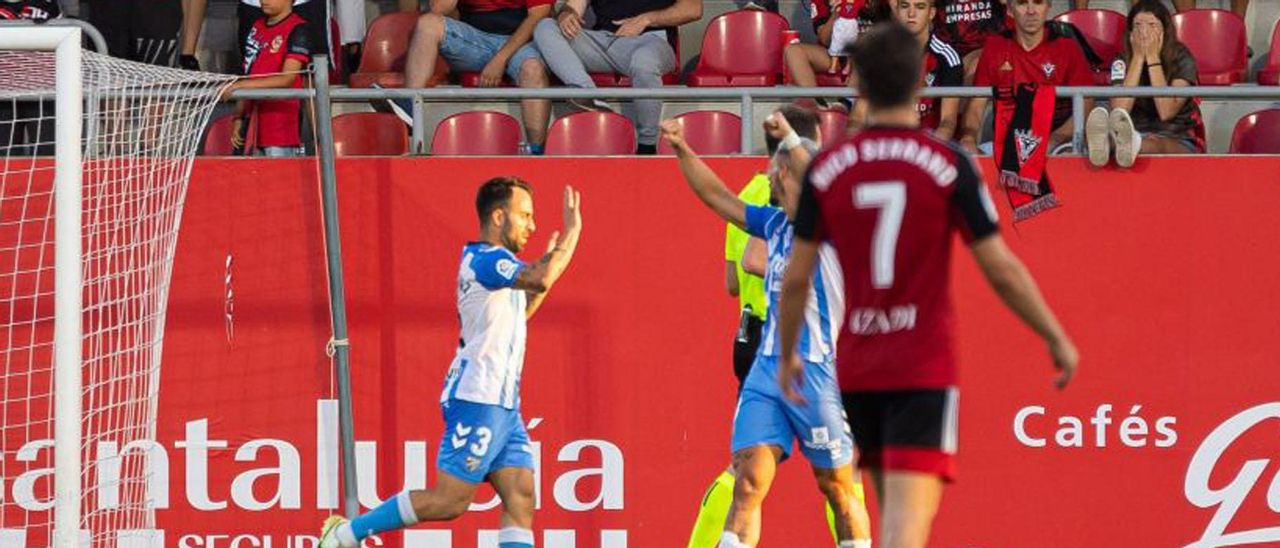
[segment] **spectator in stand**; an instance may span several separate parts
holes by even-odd
[[[662,76],[676,68],[678,61],[672,46],[679,26],[700,19],[702,15],[702,0],[567,0],[554,20],[540,21],[535,31],[535,41],[552,72],[569,87],[592,88],[596,87],[588,72],[608,72],[624,74],[630,77],[634,88],[653,88],[663,86]],[[638,154],[655,154],[662,108],[661,100],[635,100]],[[607,104],[597,99],[569,101],[572,107],[582,110],[611,110]],[[596,16],[593,28],[583,28],[588,3]]]
[[[224,96],[237,89],[301,88],[303,70],[310,58],[308,23],[297,13],[293,11],[289,0],[261,0],[262,16],[252,24],[244,42],[244,72],[248,77],[237,81],[224,92]],[[296,99],[237,101],[231,141],[237,150],[243,146],[246,121],[251,109],[255,109],[258,117],[256,141],[257,154],[272,157],[298,156],[302,154],[299,118],[300,114],[300,101]]]
[[[931,22],[935,19],[935,0],[892,0],[893,18],[915,35],[923,56],[921,79],[925,87],[956,87],[964,85],[964,69],[959,52],[938,38],[930,29]],[[920,97],[918,105],[922,128],[932,130],[935,136],[943,140],[952,140],[956,132],[961,99],[955,97],[941,98]],[[866,100],[856,102],[849,120],[849,129],[854,132],[864,126],[867,109]],[[851,77],[851,84],[857,89],[856,74]]]
[[[111,56],[154,65],[169,67],[178,66],[179,40],[184,22],[184,1],[177,0],[86,0],[85,7],[88,11],[88,20],[102,33]]]
[[[546,66],[532,40],[535,26],[551,14],[554,0],[432,0],[429,13],[420,16],[411,44],[406,65],[405,86],[411,88],[425,87],[435,71],[438,57],[443,56],[454,71],[474,71],[480,73],[479,86],[484,87],[502,86],[504,75],[521,87],[544,88],[550,84]],[[527,142],[533,154],[542,154],[550,113],[550,101],[528,99],[521,102]],[[406,98],[391,101],[394,112],[408,124],[412,124],[412,102]]]
[[[988,38],[1013,29],[1013,22],[1007,11],[1006,0],[937,0],[932,30],[937,37],[953,47],[963,57],[965,84],[971,83],[981,51]]]
[[[1009,7],[1015,22],[1014,29],[990,38],[983,49],[975,72],[974,85],[1008,88],[1023,84],[1033,84],[1063,86],[1088,86],[1094,82],[1089,65],[1077,40],[1060,32],[1059,27],[1045,25],[1052,0],[1010,0]],[[960,143],[969,151],[978,151],[977,141],[984,111],[990,99],[974,98],[966,106]],[[1062,96],[1056,102],[1049,145],[1051,151],[1059,145],[1072,142],[1071,99]],[[1086,98],[1086,109],[1090,109],[1092,101]]]
[[[1101,107],[1094,108],[1087,117],[1086,130],[1090,162],[1100,167],[1107,163],[1113,145],[1117,164],[1123,167],[1131,167],[1139,154],[1188,154],[1205,152],[1204,128],[1197,100],[1184,97],[1118,97],[1111,100],[1111,110]],[[1129,87],[1183,87],[1196,85],[1198,80],[1195,60],[1188,48],[1177,40],[1170,11],[1158,0],[1138,0],[1128,14],[1127,38],[1124,49],[1112,65],[1111,75],[1114,84]]]
[[[181,33],[181,45],[178,60],[178,66],[188,70],[200,70],[200,66],[196,57],[196,53],[205,17],[208,0],[182,0],[183,15]]]
[[[15,156],[53,156],[55,147],[54,136],[56,130],[54,119],[55,104],[53,100],[19,101],[0,99],[0,157]],[[0,3],[0,20],[28,20],[40,23],[61,17],[62,13],[57,0],[6,0]]]
[[[1243,19],[1246,16],[1249,0],[1231,0],[1230,5],[1230,10]],[[1178,12],[1183,12],[1197,8],[1197,4],[1196,0],[1172,0],[1172,3]],[[1089,0],[1073,0],[1073,9],[1085,9],[1089,7]],[[1133,0],[1133,4],[1137,4],[1140,0]]]
[[[815,0],[806,3],[811,22],[818,40],[816,44],[797,43],[787,45],[784,49],[784,60],[794,85],[804,87],[816,86],[816,70],[829,71],[834,60],[829,51],[832,37],[832,32],[836,19],[833,15],[833,9],[844,0]],[[859,26],[865,29],[877,22],[890,18],[891,4],[897,0],[867,0],[858,11]],[[824,108],[828,105],[823,98],[816,99],[819,106]]]
[[[331,41],[330,32],[330,0],[292,0],[291,10],[293,14],[300,16],[305,23],[306,40],[309,47],[309,55],[329,54]],[[239,43],[246,45],[250,29],[265,16],[262,0],[240,0],[237,11]],[[330,69],[336,68],[336,60],[330,55]],[[310,63],[309,57],[304,64]],[[242,65],[248,67],[248,62]]]

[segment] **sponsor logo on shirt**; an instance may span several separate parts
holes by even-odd
[[[495,267],[498,273],[503,277],[509,279],[513,277],[518,267],[517,262],[507,259],[501,259],[496,263]]]

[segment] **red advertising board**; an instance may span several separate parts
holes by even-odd
[[[1091,170],[1079,159],[1054,159],[1049,168],[1066,206],[1004,231],[1082,349],[1081,372],[1067,392],[1054,392],[1045,348],[993,297],[966,254],[957,254],[954,278],[962,371],[959,481],[947,490],[932,544],[955,547],[1179,546],[1274,545],[1280,542],[1280,404],[1280,225],[1280,158],[1170,158],[1140,162],[1134,171]],[[432,484],[441,429],[437,394],[458,338],[454,286],[461,246],[477,234],[473,190],[488,176],[515,173],[534,183],[538,230],[528,249],[538,251],[560,223],[560,189],[567,182],[581,188],[585,231],[573,264],[531,324],[522,408],[539,456],[537,534],[542,547],[683,547],[704,488],[726,463],[735,392],[730,356],[736,302],[723,292],[723,225],[690,194],[671,159],[432,159],[345,159],[338,162],[343,259],[347,291],[361,501],[368,505],[403,488]],[[179,241],[170,297],[160,404],[160,456],[152,463],[166,547],[310,547],[322,518],[340,505],[335,393],[326,347],[330,334],[320,203],[313,160],[197,160]],[[802,458],[786,462],[765,507],[763,546],[830,546],[820,498]],[[410,535],[384,535],[380,546],[491,547],[499,519],[491,491],[483,490],[471,512],[454,523],[422,525]],[[712,160],[711,165],[736,187],[763,165],[759,157]],[[3,501],[10,498],[22,465],[4,454]]]

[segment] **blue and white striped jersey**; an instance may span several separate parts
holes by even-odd
[[[473,242],[465,245],[458,274],[457,305],[461,324],[460,345],[448,372],[440,402],[456,399],[517,409],[519,405],[519,384],[524,360],[526,341],[526,292],[513,287],[519,273],[525,266],[509,249],[482,242]]]
[[[844,307],[843,277],[834,248],[825,243],[820,244],[818,265],[813,274],[812,284],[797,345],[797,353],[808,362],[832,365],[834,361],[835,343],[842,323]],[[748,206],[746,210],[747,232],[766,241],[768,250],[768,259],[765,281],[769,309],[762,331],[761,345],[759,351],[763,356],[776,357],[780,354],[777,313],[783,275],[790,255],[794,237],[793,228],[782,209],[771,206]]]

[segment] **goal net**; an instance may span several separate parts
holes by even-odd
[[[125,538],[154,528],[154,500],[169,488],[154,483],[148,471],[148,459],[163,449],[155,442],[163,330],[172,262],[193,157],[227,77],[155,67],[87,52],[63,53],[25,41],[35,29],[0,28],[0,546],[147,545],[154,541]],[[60,182],[67,169],[80,174],[80,200]],[[81,101],[65,100],[66,84],[78,72]],[[57,116],[63,104],[79,104],[80,116]],[[56,418],[62,413],[79,431],[63,429]],[[81,302],[68,315],[56,311],[76,298]],[[79,241],[79,254],[54,260],[60,251],[70,252]],[[78,524],[65,528],[67,518]]]

